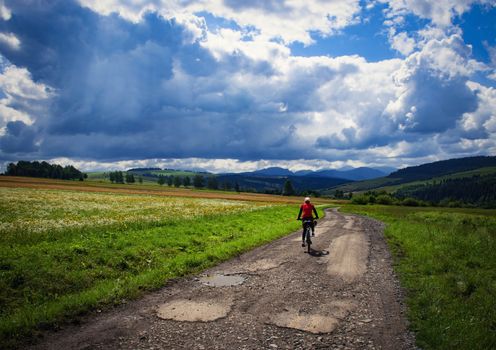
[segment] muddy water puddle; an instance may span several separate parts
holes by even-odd
[[[238,275],[230,275],[216,274],[211,275],[207,275],[199,278],[200,282],[206,285],[214,287],[227,287],[240,285],[244,283],[246,279],[245,277]]]

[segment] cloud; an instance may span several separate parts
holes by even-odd
[[[45,85],[34,83],[28,70],[24,68],[19,68],[14,65],[3,65],[0,77],[0,90],[3,96],[0,100],[0,126],[1,134],[7,133],[6,125],[10,122],[20,121],[27,126],[32,125],[35,119],[44,116],[46,112],[48,100],[54,94]],[[11,138],[16,136],[11,134]]]
[[[416,133],[443,132],[455,126],[464,113],[474,111],[477,106],[477,93],[467,86],[470,77],[478,68],[477,64],[470,59],[470,48],[464,44],[458,33],[440,40],[434,39],[425,42],[421,51],[412,54],[405,61],[401,69],[396,72],[395,77],[397,83],[401,88],[396,100],[390,102],[385,110],[403,131]]]
[[[0,139],[0,148],[3,152],[11,154],[20,155],[32,153],[37,151],[37,135],[35,130],[21,121],[13,121],[7,123],[4,135]]]
[[[414,51],[416,47],[416,43],[413,38],[409,37],[407,33],[403,32],[396,34],[394,30],[391,29],[389,39],[391,43],[391,47],[393,48],[405,56],[407,56]]]
[[[469,10],[474,4],[479,4],[491,6],[496,6],[492,0],[438,0],[434,1],[422,0],[379,0],[380,2],[388,5],[387,14],[389,18],[395,19],[404,17],[409,14],[412,14],[421,18],[430,20],[434,25],[442,27],[447,27],[451,26],[455,17],[458,17]]]
[[[18,50],[20,47],[21,43],[20,41],[14,34],[10,33],[0,33],[0,45],[4,45],[9,47],[10,49],[14,50]]]
[[[280,39],[287,43],[298,41],[308,45],[314,42],[311,36],[311,31],[322,35],[332,35],[350,25],[357,23],[357,16],[361,9],[359,0],[338,0],[330,2],[315,0],[311,0],[303,2],[285,0],[281,1],[268,1],[208,0],[186,1],[174,0],[142,1],[138,2],[129,0],[120,1],[114,0],[104,2],[96,0],[80,0],[80,3],[98,12],[107,15],[116,11],[122,16],[136,22],[148,11],[155,11],[167,18],[185,18],[194,14],[207,12],[217,17],[227,19],[232,21],[242,28],[254,28],[263,36],[268,39]]]
[[[486,87],[480,84],[472,82],[468,84],[469,88],[477,94],[478,100],[477,109],[469,113],[465,113],[458,123],[459,125],[458,129],[463,137],[467,139],[487,139],[490,134],[494,135],[496,132],[496,89],[491,87]]]
[[[472,58],[471,48],[464,43],[460,30],[429,26],[417,32],[391,31],[391,44],[406,57],[373,62],[357,55],[334,57],[321,56],[305,57],[292,55],[287,43],[295,40],[311,43],[311,33],[323,36],[332,34],[357,20],[358,2],[336,2],[324,8],[321,2],[310,2],[307,7],[295,2],[183,1],[51,1],[5,1],[12,15],[8,20],[0,21],[0,32],[13,34],[21,44],[16,51],[4,45],[0,50],[5,59],[0,61],[0,120],[0,160],[22,154],[45,159],[70,159],[98,164],[150,164],[148,160],[180,159],[213,169],[252,166],[261,158],[268,164],[310,164],[305,159],[317,164],[319,159],[326,164],[365,165],[373,159],[379,164],[402,165],[416,158],[433,160],[438,154],[465,152],[468,139],[475,147],[494,137],[495,118],[487,113],[494,107],[493,90],[472,82],[472,77],[488,68]],[[215,28],[207,27],[211,16],[229,23]],[[293,29],[281,36],[291,20],[295,21]],[[225,160],[216,165],[212,158]],[[299,9],[301,18],[294,18]],[[337,17],[327,17],[332,11]]]
[[[5,21],[8,21],[11,17],[11,13],[9,9],[5,6],[4,1],[1,1],[0,4],[0,18]]]

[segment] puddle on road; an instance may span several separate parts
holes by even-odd
[[[231,309],[232,301],[226,300],[224,302],[214,301],[203,301],[181,300],[176,300],[159,306],[157,313],[158,318],[167,319],[178,321],[199,322],[207,322],[216,320],[227,316]]]
[[[213,275],[208,275],[200,278],[199,281],[204,284],[209,286],[216,287],[225,287],[241,285],[245,281],[245,277],[237,275],[229,275],[215,274]]]
[[[301,313],[297,310],[293,309],[289,309],[281,313],[274,315],[270,315],[268,322],[280,327],[296,329],[316,334],[331,333],[337,326],[341,320],[345,318],[355,307],[355,305],[352,301],[346,300],[337,300],[325,305],[321,305],[320,312],[307,314]]]
[[[246,271],[251,272],[264,271],[273,269],[278,267],[283,263],[279,262],[279,263],[273,260],[269,259],[260,259],[258,260],[245,266]]]
[[[270,322],[277,326],[286,328],[290,328],[304,331],[309,332],[314,334],[329,333],[335,329],[339,322],[336,318],[327,316],[319,315],[297,315],[289,313],[282,313],[277,316],[272,318]]]

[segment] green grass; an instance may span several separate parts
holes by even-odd
[[[483,210],[418,208],[383,206],[349,206],[342,207],[342,210],[371,216],[387,223],[385,234],[396,258],[396,268],[403,286],[407,289],[410,322],[412,329],[416,332],[417,344],[424,349],[496,349],[496,210]]]
[[[199,271],[297,229],[300,225],[295,219],[298,209],[297,205],[262,205],[245,202],[153,196],[24,189],[2,189],[0,237],[0,348],[14,346],[25,337],[33,336],[37,331],[71,319],[81,313],[105,305],[111,305],[139,296],[142,292],[163,286],[168,279]]]

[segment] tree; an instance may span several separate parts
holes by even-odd
[[[17,174],[17,168],[16,164],[12,163],[9,163],[7,167],[7,171],[6,171],[5,175],[16,176]]]
[[[179,187],[181,186],[182,182],[182,178],[179,176],[175,176],[174,179],[174,187],[178,188]]]
[[[167,179],[167,183],[170,188],[173,184],[173,176],[168,176]]]
[[[113,183],[116,181],[115,175],[115,172],[110,172],[109,174],[109,178],[112,184]]]
[[[237,181],[235,184],[235,191],[239,193],[240,191],[240,187]]]
[[[282,195],[289,196],[290,196],[295,194],[295,191],[291,182],[289,179],[287,179],[284,184]]]
[[[134,174],[130,173],[126,173],[126,183],[135,183],[135,179]]]
[[[140,176],[138,179],[139,184],[143,184],[143,178]]]
[[[122,183],[124,183],[124,179],[123,172],[121,171],[116,171],[115,179],[116,183],[124,184]]]
[[[210,176],[208,179],[207,183],[207,187],[210,189],[214,189],[214,190],[218,189],[218,181],[216,176]]]
[[[163,175],[159,175],[158,180],[159,181],[157,181],[159,185],[161,185],[165,184],[166,180],[164,176]]]
[[[191,184],[191,180],[189,176],[185,176],[183,179],[183,183],[184,187],[189,187]]]
[[[193,186],[196,188],[203,188],[204,186],[204,179],[202,175],[197,174],[197,175],[194,176],[193,181]]]

